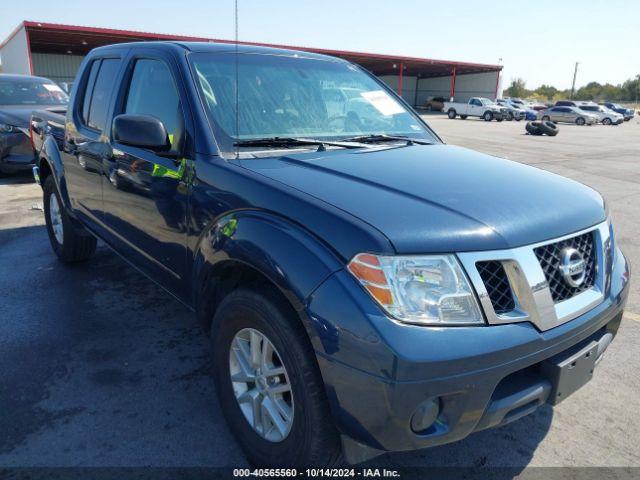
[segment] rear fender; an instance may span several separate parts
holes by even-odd
[[[43,186],[45,179],[42,173],[48,169],[53,176],[59,193],[67,212],[72,212],[71,205],[66,183],[63,166],[58,145],[55,140],[51,136],[47,136],[44,141],[39,155],[38,164],[41,180]]]

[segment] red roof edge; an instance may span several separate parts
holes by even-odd
[[[90,27],[31,21],[24,20],[0,45],[1,49],[23,27],[27,29],[40,29],[66,31],[82,32],[107,35],[133,37],[148,39],[185,41],[195,41],[234,44],[235,40],[219,39],[202,37],[166,34],[97,27]],[[453,61],[396,55],[349,51],[321,48],[296,46],[246,41],[238,42],[246,45],[272,47],[296,50],[304,50],[317,53],[341,56],[347,56],[385,60],[416,62],[454,66],[460,66],[480,68],[490,71],[499,71],[503,69],[502,65],[467,62]]]

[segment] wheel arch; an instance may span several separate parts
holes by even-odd
[[[71,209],[70,201],[65,179],[63,166],[58,145],[54,139],[48,136],[43,143],[42,148],[38,156],[38,160],[37,165],[39,169],[40,183],[43,187],[48,176],[53,175],[57,187],[65,207],[69,212]]]
[[[302,323],[315,349],[323,349],[315,326],[305,313],[305,306],[308,298],[318,286],[332,274],[344,267],[344,261],[326,244],[302,227],[288,220],[268,212],[243,210],[227,214],[217,220],[201,235],[195,252],[191,281],[192,302],[200,323],[209,331],[217,308],[226,294],[241,286],[248,286],[262,289],[267,288],[283,302],[298,321]]]

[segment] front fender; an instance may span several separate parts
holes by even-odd
[[[64,205],[68,212],[72,211],[64,173],[64,170],[58,145],[54,138],[47,136],[44,141],[38,157],[38,166],[42,175],[43,170],[47,167],[53,176]]]
[[[323,351],[320,333],[304,313],[306,300],[319,285],[333,273],[344,267],[339,258],[328,245],[299,225],[272,213],[257,211],[242,210],[230,213],[218,219],[201,237],[194,255],[194,266],[192,276],[193,305],[198,305],[203,286],[216,271],[227,266],[231,262],[236,262],[254,269],[273,283],[289,301],[301,318],[315,349]]]

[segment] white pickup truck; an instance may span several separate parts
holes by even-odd
[[[465,119],[469,116],[481,117],[486,121],[496,120],[500,122],[506,118],[507,114],[506,109],[487,98],[481,97],[471,97],[467,103],[451,102],[445,102],[443,110],[447,114],[450,119],[454,119],[459,115],[461,119]]]

